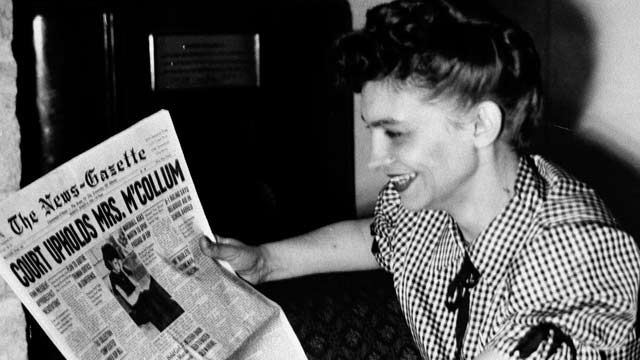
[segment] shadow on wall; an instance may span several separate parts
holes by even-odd
[[[570,129],[574,129],[580,121],[590,89],[596,60],[593,22],[587,14],[570,0],[533,0],[525,2],[516,2],[508,0],[488,0],[491,4],[509,17],[513,19],[531,34],[541,59],[541,68],[545,98],[545,115],[547,123]]]
[[[640,181],[640,175],[622,158],[609,149],[597,144],[574,131],[578,126],[583,116],[583,112],[587,105],[588,96],[593,87],[592,80],[597,57],[594,44],[595,22],[591,14],[587,13],[570,1],[557,1],[552,3],[550,15],[551,19],[550,57],[548,74],[550,78],[547,94],[548,104],[545,114],[547,122],[541,152],[582,180],[594,187],[624,227],[640,242],[640,229],[636,214],[640,213],[640,189],[637,185]]]
[[[597,58],[594,39],[596,29],[592,14],[587,13],[585,8],[570,0],[534,0],[526,2],[515,2],[507,0],[490,0],[493,5],[518,22],[531,34],[540,54],[542,65],[543,85],[545,93],[545,124],[536,143],[536,150],[574,175],[592,186],[604,200],[623,226],[634,235],[636,242],[640,242],[640,226],[636,214],[640,214],[640,186],[640,175],[623,159],[608,149],[585,138],[575,131],[580,124],[593,86],[592,82]]]
[[[570,0],[563,0],[559,1],[549,1],[548,25],[550,35],[547,49],[548,55],[546,63],[547,68],[544,75],[548,78],[546,89],[547,97],[546,111],[547,123],[570,129],[577,128],[587,105],[588,96],[593,87],[592,81],[597,56],[594,42],[595,30],[595,22],[590,14]]]

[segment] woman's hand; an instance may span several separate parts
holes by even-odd
[[[267,260],[267,255],[265,249],[259,246],[249,246],[235,239],[217,236],[218,243],[215,243],[203,235],[199,241],[200,247],[204,254],[214,259],[227,261],[239,276],[251,283],[256,284],[267,280],[268,271]]]

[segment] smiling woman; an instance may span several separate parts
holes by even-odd
[[[474,156],[473,142],[474,120],[471,112],[459,110],[449,101],[426,101],[424,92],[412,85],[407,85],[401,88],[386,80],[367,82],[362,90],[362,117],[372,133],[372,151],[370,169],[383,171],[391,180],[395,189],[401,196],[404,206],[415,211],[428,207],[446,210],[452,207],[456,201],[454,194],[460,194],[459,188],[465,185],[477,168],[468,162],[478,157]]]
[[[338,62],[342,83],[361,93],[361,116],[371,133],[371,167],[384,173],[390,180],[379,193],[373,219],[340,222],[297,237],[251,248],[232,238],[215,244],[204,241],[200,244],[207,255],[229,261],[239,274],[254,283],[322,272],[369,269],[379,266],[391,273],[402,310],[423,358],[428,359],[590,359],[594,358],[623,359],[638,358],[634,324],[640,274],[640,253],[631,236],[621,229],[592,189],[538,155],[529,153],[529,141],[540,120],[541,98],[539,61],[529,34],[481,1],[443,0],[398,0],[369,9],[365,28],[343,36],[338,43]]]

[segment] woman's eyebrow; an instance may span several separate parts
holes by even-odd
[[[361,120],[369,127],[378,127],[392,125],[396,125],[400,122],[398,120],[391,118],[384,118],[376,120],[369,122],[365,119],[363,115],[361,115]]]

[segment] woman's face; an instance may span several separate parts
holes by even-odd
[[[113,271],[117,273],[120,273],[122,269],[122,261],[118,258],[116,258],[111,261],[111,266]]]
[[[473,142],[473,121],[471,113],[458,110],[452,101],[426,101],[426,90],[408,86],[396,87],[386,80],[367,82],[362,91],[361,108],[363,120],[371,131],[372,147],[370,167],[381,170],[387,175],[398,193],[404,206],[410,210],[437,209],[450,211],[466,199],[465,193],[470,190],[469,184],[478,164],[476,151]]]

